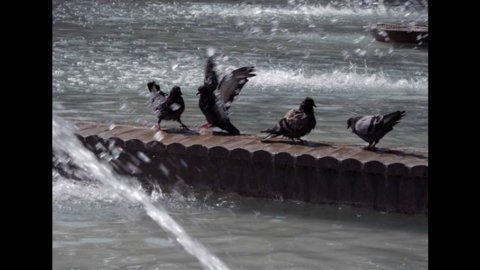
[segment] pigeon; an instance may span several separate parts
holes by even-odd
[[[162,120],[174,120],[180,123],[182,127],[188,129],[188,128],[181,120],[181,115],[185,109],[185,104],[182,95],[181,88],[177,86],[173,87],[167,96],[163,91],[160,90],[160,86],[153,81],[147,84],[149,90],[152,95],[150,99],[150,103],[158,119],[157,128],[161,130],[160,124]]]
[[[211,55],[206,62],[204,84],[198,88],[197,95],[200,95],[199,102],[199,108],[205,116],[207,120],[207,123],[200,126],[200,128],[218,127],[226,131],[232,135],[237,135],[241,133],[231,122],[229,118],[229,109],[234,99],[240,92],[244,85],[248,82],[248,78],[252,77],[257,75],[252,73],[254,70],[254,66],[243,67],[235,70],[223,77],[219,84],[217,75],[214,69],[215,65]]]
[[[278,123],[275,127],[261,131],[263,133],[268,133],[270,134],[261,140],[263,141],[270,138],[279,136],[281,135],[290,138],[294,143],[296,138],[303,144],[303,140],[299,137],[302,137],[311,132],[315,128],[316,124],[313,107],[317,107],[316,106],[313,99],[307,96],[300,105],[298,109],[292,109],[288,111],[285,115]]]
[[[393,130],[393,126],[399,123],[400,119],[405,115],[405,111],[397,111],[392,113],[384,115],[371,115],[355,117],[349,118],[347,122],[347,129],[351,128],[353,132],[365,141],[370,144],[365,149],[374,149],[379,140],[385,136],[389,132]]]
[[[164,102],[166,100],[166,96],[167,96],[162,90],[161,92],[160,86],[154,81],[147,83],[147,86],[149,91],[151,95],[150,100],[150,105],[152,108],[156,108],[160,106],[160,104]]]

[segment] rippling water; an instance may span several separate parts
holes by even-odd
[[[202,84],[206,48],[214,48],[217,54],[218,70],[222,75],[242,65],[256,65],[258,76],[251,79],[231,108],[233,123],[244,133],[256,134],[266,126],[274,125],[290,108],[297,107],[304,96],[312,96],[318,105],[316,112],[318,127],[305,139],[335,141],[364,144],[361,140],[346,130],[346,119],[357,114],[387,113],[396,110],[407,110],[407,117],[378,145],[385,147],[408,146],[426,148],[428,124],[428,53],[427,48],[387,44],[374,41],[365,27],[371,23],[390,21],[410,23],[428,18],[426,10],[416,3],[404,2],[378,7],[360,4],[356,1],[252,1],[241,3],[234,1],[166,1],[53,1],[53,98],[58,115],[70,118],[153,125],[156,119],[146,106],[148,92],[145,83],[154,79],[167,91],[174,85],[181,85],[187,107],[182,118],[186,124],[195,127],[206,122],[198,107],[197,87]],[[177,127],[177,123],[165,121],[165,125]]]
[[[380,213],[347,207],[320,206],[297,202],[286,202],[246,198],[231,194],[223,195],[186,193],[163,196],[154,193],[152,197],[168,211],[184,228],[191,236],[199,240],[232,269],[428,269],[428,247],[427,218],[423,216],[410,216]],[[118,269],[202,269],[201,265],[152,221],[144,212],[140,205],[133,204],[112,193],[110,189],[92,183],[88,184],[59,179],[53,186],[53,264],[55,269]]]
[[[147,106],[148,92],[145,83],[155,79],[165,91],[176,85],[181,85],[187,107],[182,119],[186,124],[194,127],[206,121],[198,108],[197,87],[202,83],[206,49],[215,48],[219,74],[224,74],[242,65],[256,65],[258,75],[250,80],[232,106],[232,122],[244,133],[256,134],[260,130],[277,122],[289,108],[296,107],[305,96],[311,96],[316,102],[317,127],[306,139],[365,144],[346,129],[346,118],[358,114],[385,113],[395,110],[407,110],[407,117],[379,143],[380,147],[410,146],[424,148],[428,146],[428,52],[426,47],[387,44],[374,41],[365,26],[378,22],[421,22],[428,18],[426,10],[415,1],[383,1],[385,6],[372,5],[372,1],[275,1],[113,1],[53,0],[53,98],[55,114],[69,118],[153,126],[156,120]],[[153,193],[152,198],[156,204],[163,206],[174,219],[232,269],[428,269],[428,218],[424,216],[409,216],[374,212],[355,208],[313,205],[305,203],[251,199],[229,194],[194,193],[183,187],[172,194]],[[81,182],[62,178],[53,170],[53,269],[201,269],[200,263],[164,232],[146,215],[141,206],[121,198],[99,183]],[[176,123],[165,121],[165,125],[176,127]]]

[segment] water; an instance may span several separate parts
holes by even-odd
[[[139,185],[134,189],[135,180],[119,176],[115,174],[110,166],[104,161],[99,163],[94,154],[82,146],[80,142],[74,137],[73,128],[69,127],[67,123],[54,117],[52,125],[52,130],[54,151],[60,158],[63,155],[87,174],[107,185],[113,191],[134,203],[138,203],[142,205],[147,215],[161,226],[166,231],[170,233],[175,237],[176,241],[184,247],[187,252],[195,256],[202,264],[205,268],[213,270],[229,270],[226,266],[199,243],[192,239],[166,212],[162,207],[155,207],[152,203],[150,199],[143,191]]]
[[[297,107],[305,96],[313,97],[316,103],[317,128],[305,139],[365,144],[346,129],[346,121],[350,116],[406,110],[408,116],[378,145],[382,147],[397,147],[406,146],[426,148],[428,144],[428,53],[427,48],[388,44],[375,41],[365,27],[375,22],[405,22],[423,21],[428,18],[427,11],[416,2],[384,1],[386,6],[360,5],[358,1],[253,1],[241,3],[234,1],[75,1],[53,1],[53,98],[59,115],[70,118],[153,126],[156,118],[146,105],[148,94],[146,83],[155,79],[166,92],[174,85],[181,85],[187,107],[181,119],[189,126],[196,127],[204,123],[205,119],[198,107],[197,87],[202,84],[206,50],[213,47],[217,53],[218,71],[222,75],[240,66],[256,65],[258,76],[251,79],[231,108],[233,122],[243,133],[258,134],[264,127],[274,125],[289,109]],[[178,127],[177,123],[164,121],[167,127]]]
[[[286,202],[239,197],[233,194],[216,195],[207,193],[199,194],[190,193],[186,196],[175,193],[163,196],[154,196],[155,205],[162,205],[175,220],[193,237],[201,242],[231,269],[428,269],[428,221],[427,217],[379,213],[362,209],[315,205],[298,202]],[[145,214],[142,207],[113,194],[110,189],[93,183],[89,184],[60,179],[53,184],[53,269],[203,269],[196,259],[185,252],[182,247]]]
[[[206,49],[212,48],[216,50],[219,73],[223,74],[243,65],[256,65],[258,76],[251,79],[232,106],[232,121],[242,132],[254,134],[279,120],[288,109],[296,107],[306,94],[316,100],[317,127],[306,139],[364,144],[346,129],[346,118],[356,114],[382,113],[400,109],[407,110],[407,117],[378,145],[382,147],[411,146],[426,149],[428,124],[428,51],[425,47],[400,46],[373,41],[364,26],[376,22],[421,21],[429,16],[417,2],[385,1],[385,6],[378,7],[353,1],[252,1],[241,3],[234,1],[67,1],[53,0],[53,100],[55,113],[63,117],[117,123],[135,123],[149,126],[155,123],[155,117],[146,106],[148,95],[145,83],[155,79],[165,91],[177,84],[182,87],[187,107],[182,119],[187,125],[196,126],[206,121],[198,108],[197,87],[202,83]],[[53,269],[204,269],[209,264],[198,260],[212,260],[232,269],[428,269],[428,218],[421,215],[411,216],[381,213],[356,208],[313,205],[304,203],[243,198],[233,194],[195,193],[182,185],[167,195],[157,190],[146,198],[137,188],[131,192],[151,206],[145,213],[144,204],[117,194],[108,183],[79,181],[63,178],[54,169],[52,186],[53,196]],[[191,256],[197,251],[183,247],[177,238],[159,227],[151,217],[156,208],[164,218],[170,216],[182,227],[183,239],[192,240],[207,256]],[[94,170],[104,166],[88,160],[81,165]],[[69,137],[52,142],[57,147],[70,141]],[[178,123],[165,122],[165,126],[177,127]],[[117,175],[111,175],[108,179],[121,180]],[[72,146],[69,151],[80,151]]]
[[[368,210],[346,207],[311,205],[304,203],[243,198],[235,194],[196,193],[188,187],[178,183],[171,193],[165,194],[157,187],[150,195],[145,194],[135,179],[117,175],[104,160],[98,161],[91,152],[82,147],[67,124],[56,116],[52,124],[54,152],[59,160],[69,160],[79,168],[84,181],[63,178],[54,168],[52,178],[53,210],[53,269],[60,269],[203,269],[233,269],[427,269],[428,265],[428,219],[421,215],[410,216],[372,212]],[[193,239],[191,235],[205,243],[207,247]]]

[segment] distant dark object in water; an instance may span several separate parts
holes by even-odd
[[[424,25],[407,25],[384,23],[379,23],[371,27],[371,32],[377,41],[386,42],[393,42],[402,43],[417,44],[421,45],[424,44],[428,44],[428,26]]]

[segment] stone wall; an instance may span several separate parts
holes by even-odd
[[[77,122],[77,137],[90,149],[99,155],[107,151],[116,155],[111,162],[118,172],[134,176],[146,184],[155,183],[168,187],[180,182],[190,186],[197,190],[211,190],[215,192],[235,192],[242,195],[266,198],[279,198],[323,204],[344,204],[384,211],[407,213],[428,213],[428,153],[419,149],[410,148],[394,149],[381,149],[377,152],[367,151],[358,145],[343,145],[327,142],[309,142],[305,145],[296,145],[281,139],[263,144],[257,136],[246,136],[200,135],[180,133],[165,133],[160,137],[155,135],[156,131],[147,128],[124,125],[118,125],[112,128],[107,125],[98,123]]]

